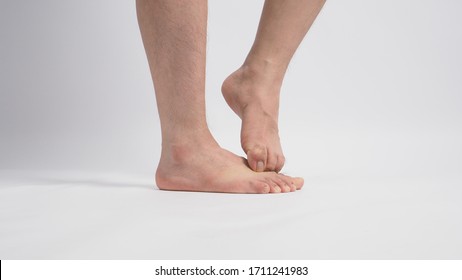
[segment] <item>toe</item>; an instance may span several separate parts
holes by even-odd
[[[265,146],[259,145],[255,145],[251,148],[246,150],[249,165],[253,171],[262,172],[266,169],[267,161],[267,150]]]
[[[300,177],[294,177],[293,179],[297,190],[299,190],[303,187],[304,183],[304,179]]]
[[[279,174],[285,182],[289,187],[291,192],[293,192],[297,190],[297,187],[296,187],[294,178],[293,178],[289,176],[287,176],[283,174]]]
[[[286,192],[287,193],[292,191],[290,186],[289,185],[284,183],[284,192]]]
[[[281,193],[282,191],[282,189],[275,183],[274,182],[271,186],[270,191],[272,193]]]
[[[276,171],[277,161],[277,156],[269,151],[268,152],[266,168],[266,171]]]
[[[282,155],[278,155],[277,158],[277,162],[275,167],[275,171],[278,172],[280,172],[282,169],[285,163],[285,157]]]
[[[276,173],[269,173],[271,174],[269,180],[270,178],[271,182],[279,187],[280,191],[281,192],[285,193],[286,192],[290,192],[290,187],[280,175]]]
[[[290,192],[290,187],[281,177],[278,181],[278,186],[281,188],[282,192]]]
[[[273,193],[279,193],[283,192],[283,190],[279,184],[277,179],[272,172],[267,172],[263,173],[265,176],[266,177],[265,180],[270,187],[270,192]]]
[[[257,186],[257,193],[266,194],[270,193],[271,190],[270,185],[266,184],[268,183],[263,182],[259,182],[259,184]]]

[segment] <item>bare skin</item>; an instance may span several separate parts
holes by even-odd
[[[303,186],[303,179],[290,177],[272,172],[255,172],[248,167],[247,161],[221,148],[213,138],[206,124],[205,111],[205,56],[206,44],[207,0],[190,1],[186,0],[137,0],[137,13],[142,37],[153,79],[162,133],[162,154],[156,173],[157,186],[163,190],[197,191],[239,193],[274,193],[295,191]]]
[[[266,0],[264,6],[255,41],[243,65],[225,80],[222,87],[222,92],[226,101],[236,114],[242,119],[241,136],[241,145],[247,156],[249,166],[256,171],[281,171],[285,161],[278,133],[278,119],[280,91],[286,70],[296,50],[324,4],[326,0]]]

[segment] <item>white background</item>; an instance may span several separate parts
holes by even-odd
[[[280,130],[287,161],[284,171],[290,175],[304,176],[306,184],[303,191],[290,194],[261,196],[171,192],[158,192],[153,178],[160,151],[160,130],[151,80],[136,20],[134,1],[0,1],[0,259],[45,258],[124,258],[179,259],[183,258],[298,259],[460,259],[462,255],[462,129],[462,86],[461,82],[462,2],[454,0],[328,1],[290,65],[282,92]],[[239,119],[228,109],[220,93],[221,81],[241,64],[252,43],[263,1],[209,1],[207,85],[208,124],[222,146],[242,155],[239,143]]]
[[[91,280],[96,279],[135,279],[139,280],[150,279],[201,279],[205,278],[212,279],[266,279],[295,279],[330,280],[342,279],[367,280],[372,278],[378,280],[399,279],[414,279],[431,280],[436,279],[459,280],[462,275],[460,269],[461,261],[401,261],[392,260],[370,261],[360,260],[344,261],[335,260],[325,261],[278,260],[268,261],[255,260],[213,261],[208,260],[194,261],[177,260],[173,261],[149,261],[145,260],[131,261],[127,260],[123,261],[119,260],[111,261],[106,260],[94,261],[77,260],[71,261],[2,261],[2,280],[22,280],[26,279],[49,280],[58,280],[65,279],[74,280],[87,279]],[[240,269],[239,276],[156,276],[156,269],[160,269],[161,268],[202,269],[215,268],[216,274],[221,269]],[[274,276],[262,275],[250,276],[250,267],[308,267],[308,276]]]

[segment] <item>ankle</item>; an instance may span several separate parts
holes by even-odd
[[[217,143],[213,137],[209,129],[207,127],[203,128],[199,128],[195,129],[187,128],[175,128],[173,131],[162,133],[162,149],[168,149],[172,146],[191,146],[195,145],[202,146],[209,146]]]
[[[183,131],[179,134],[170,134],[163,136],[162,143],[162,157],[165,157],[175,161],[180,161],[189,155],[195,154],[199,151],[202,151],[206,149],[219,148],[219,145],[213,137],[208,129],[203,130]]]
[[[245,61],[241,68],[242,73],[245,78],[249,79],[272,86],[281,87],[282,83],[287,67],[287,65],[279,63],[270,59],[262,58],[257,58],[249,55]]]

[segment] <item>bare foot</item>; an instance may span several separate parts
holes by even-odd
[[[179,145],[172,145],[167,148],[163,148],[161,159],[156,174],[156,178],[157,186],[162,190],[210,192],[241,193],[272,193],[289,192],[301,189],[303,185],[303,178],[295,178],[272,172],[253,172],[246,164],[246,160],[228,151],[221,148],[215,144],[205,145],[197,144]]]
[[[278,131],[278,123],[279,95],[281,83],[278,79],[272,79],[271,74],[267,75],[268,73],[263,74],[243,66],[228,77],[224,82],[222,86],[222,92],[225,99],[228,104],[232,109],[242,120],[241,133],[241,145],[247,156],[248,161],[251,168],[256,171],[274,171],[279,172],[285,163],[285,159],[280,142]]]

